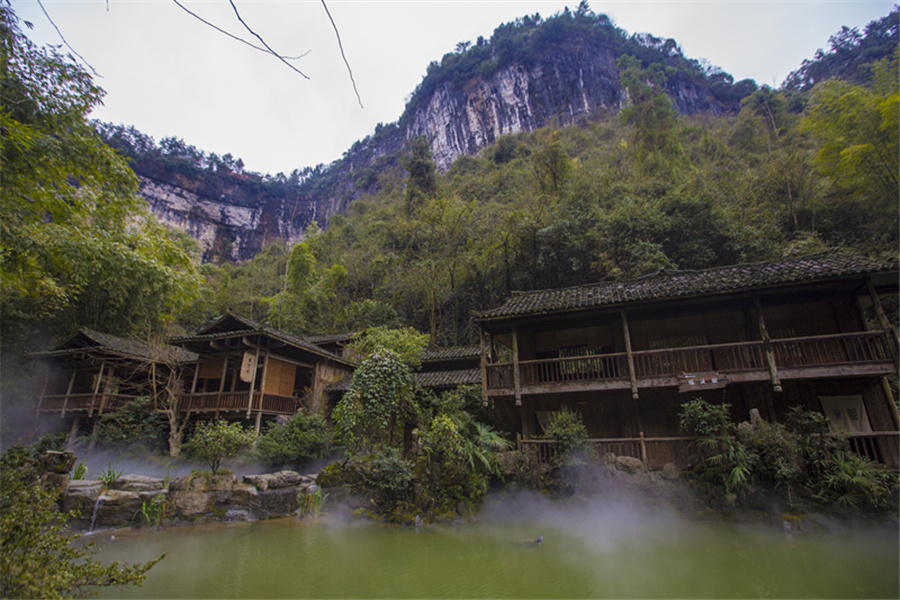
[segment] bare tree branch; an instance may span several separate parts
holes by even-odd
[[[228,0],[233,9],[238,19],[247,30],[249,32],[255,36],[271,54],[280,60],[290,68],[308,80],[310,78],[295,67],[286,61],[281,55],[276,52],[266,43],[264,39],[250,28],[242,18],[233,0]]]
[[[296,60],[307,56],[310,52],[310,50],[298,56],[289,57],[285,56],[280,56],[274,53],[269,49],[257,46],[240,37],[236,36],[225,30],[206,20],[186,7],[177,0],[173,0],[175,4],[181,8],[186,12],[206,25],[223,34],[235,40],[245,44],[256,50],[269,54],[273,54],[285,60]]]
[[[57,32],[60,38],[67,48],[79,58],[92,72],[95,77],[102,77],[93,67],[90,63],[83,58],[78,52],[74,50],[66,40],[61,32],[46,10],[41,0],[37,0],[39,5],[48,20]]]
[[[360,107],[364,109],[353,75],[351,68],[345,54],[338,29],[326,4],[325,0],[321,0],[327,15],[334,29],[341,54],[347,68],[353,88],[358,100]]]

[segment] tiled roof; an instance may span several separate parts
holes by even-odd
[[[356,364],[307,341],[270,327],[242,316],[234,314],[228,314],[204,329],[198,335],[180,337],[172,340],[172,343],[181,343],[207,340],[263,333],[275,339],[324,357],[349,365]],[[233,319],[243,329],[221,329],[219,325]]]
[[[44,358],[69,355],[92,350],[124,357],[160,363],[174,359],[177,363],[197,361],[198,357],[196,353],[174,346],[166,345],[155,347],[145,342],[131,338],[125,338],[83,328],[54,349],[32,354],[32,356]]]
[[[473,314],[475,320],[488,320],[515,316],[534,315],[622,304],[630,302],[685,297],[703,294],[715,294],[769,287],[776,285],[820,281],[851,275],[895,271],[898,267],[898,260],[878,260],[840,252],[831,251],[809,256],[792,258],[775,261],[721,267],[697,271],[660,271],[635,279],[616,282],[604,282],[561,289],[524,292],[515,292],[501,307]]]
[[[304,339],[310,343],[317,345],[342,342],[347,342],[353,339],[353,337],[358,334],[351,332],[345,332],[343,333],[318,335],[314,336],[306,336]]]
[[[412,374],[415,380],[423,387],[435,389],[448,388],[456,387],[462,385],[473,384],[477,385],[481,383],[481,377],[480,368],[472,369],[447,371],[425,372],[417,372]],[[327,391],[342,392],[346,392],[349,388],[353,376],[349,375],[327,386]]]
[[[480,368],[461,370],[441,371],[414,373],[414,377],[422,387],[431,388],[450,388],[462,385],[474,384],[481,385],[481,375]]]
[[[481,352],[479,346],[467,346],[463,347],[432,347],[425,350],[421,358],[422,362],[437,361],[454,360],[480,358]]]

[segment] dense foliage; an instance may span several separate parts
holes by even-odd
[[[890,510],[896,507],[900,485],[896,474],[852,452],[846,439],[838,435],[829,435],[825,415],[794,409],[787,425],[762,421],[736,424],[730,419],[730,404],[711,404],[701,399],[695,399],[683,405],[680,420],[683,431],[700,436],[695,443],[700,460],[689,474],[711,502],[765,508],[775,499],[786,508],[807,510],[811,508],[834,507],[865,510]]]
[[[84,597],[95,595],[97,587],[140,585],[146,577],[145,573],[164,557],[141,564],[101,564],[92,558],[97,551],[93,543],[85,544],[75,543],[81,536],[68,533],[66,520],[70,515],[60,512],[57,505],[60,491],[41,484],[36,458],[30,449],[16,445],[5,452],[0,459],[0,595],[5,598],[53,598]]]
[[[287,466],[297,468],[316,458],[326,457],[334,450],[332,440],[332,431],[330,423],[320,414],[309,415],[302,413],[297,413],[284,423],[272,423],[257,441],[256,454],[263,463],[273,466]]]
[[[197,269],[190,252],[193,241],[160,226],[137,195],[137,179],[124,160],[101,141],[85,117],[104,95],[86,71],[52,47],[37,47],[21,33],[16,15],[7,4],[0,5],[0,41],[3,58],[0,82],[0,166],[3,184],[0,188],[0,307],[4,348],[14,344],[35,329],[48,334],[66,334],[83,325],[112,333],[132,333],[154,329],[185,305],[197,288]]]

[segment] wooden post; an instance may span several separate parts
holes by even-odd
[[[67,391],[65,396],[63,405],[61,413],[61,418],[65,418],[66,409],[68,400],[72,390],[78,368],[74,368],[68,384]]]
[[[217,406],[221,403],[221,396],[224,391],[225,380],[227,373],[228,354],[226,353],[223,359],[223,364],[222,371],[218,393]]]
[[[79,416],[73,417],[73,421],[67,441],[66,449],[69,451],[73,450],[75,442],[77,435],[79,420]]]
[[[644,434],[644,431],[639,432],[641,455],[641,459],[644,464],[645,471],[648,470],[647,456],[647,452]]]
[[[487,363],[486,350],[483,327],[479,326],[479,340],[481,355],[480,366],[481,370],[482,392],[482,403],[483,407],[488,407],[488,395],[487,388],[488,390],[487,369],[486,370]]]
[[[194,371],[191,388],[191,394],[196,393],[196,389],[198,381],[200,369],[200,365],[199,360],[194,366]]]
[[[98,416],[103,414],[106,402],[107,394],[114,373],[113,369],[109,369],[107,374],[106,381],[103,386],[100,404],[98,412]]]
[[[757,313],[757,318],[760,335],[762,339],[772,385],[775,392],[781,392],[783,391],[778,373],[770,337],[767,330],[761,305],[758,294],[754,294],[753,297],[755,309]]]
[[[103,377],[105,365],[105,361],[103,361],[100,368],[94,388],[90,406],[89,411],[89,416],[93,416],[93,412],[95,400],[100,388]]]
[[[43,384],[41,393],[38,398],[36,406],[34,410],[34,417],[38,417],[43,398],[46,396],[49,388],[50,381],[51,375],[49,367],[45,373],[44,383]]]
[[[631,390],[633,400],[637,400],[639,396],[638,392],[633,354],[627,317],[624,309],[620,309],[620,315],[623,327],[623,332],[625,343]]]
[[[253,371],[251,378],[248,404],[246,417],[249,418],[251,414],[252,409],[253,395],[255,390],[255,386],[257,370],[259,361],[260,349],[257,345]]]
[[[866,277],[866,282],[867,288],[875,311],[879,319],[882,329],[887,337],[889,349],[896,368],[898,364],[898,358],[900,358],[900,350],[898,350],[898,342],[897,333],[885,314],[879,297],[870,277]]]
[[[517,330],[516,325],[512,325],[513,375],[514,383],[515,405],[520,406],[522,405],[521,394],[521,388],[519,368],[519,354]]]
[[[266,383],[267,371],[269,355],[267,350],[267,352],[264,356],[263,366],[262,377],[260,385],[260,393],[259,400],[257,404],[257,410],[262,410],[262,404],[263,396],[265,393],[266,387]],[[259,429],[257,425],[257,434]]]

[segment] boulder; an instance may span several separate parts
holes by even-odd
[[[133,492],[149,492],[163,490],[165,486],[164,480],[160,478],[156,478],[139,475],[123,475],[115,480],[111,485],[110,489]]]
[[[89,529],[95,508],[103,490],[102,482],[95,480],[76,480],[68,482],[62,497],[62,511],[75,511],[77,515],[69,520],[70,526],[74,529]]]
[[[254,486],[260,491],[266,491],[270,489],[276,489],[299,485],[304,482],[306,478],[293,471],[286,471],[288,470],[269,474],[253,475],[244,475],[243,481]]]
[[[660,472],[660,477],[665,480],[670,481],[678,480],[680,476],[680,472],[678,468],[675,464],[670,462],[665,464]]]
[[[64,451],[47,451],[39,458],[39,466],[42,471],[47,472],[61,474],[67,474],[71,472],[76,462],[76,457],[72,452]]]
[[[256,514],[263,518],[286,515],[296,512],[300,507],[297,490],[293,487],[283,487],[259,492],[259,505],[256,510]]]
[[[139,493],[117,490],[107,490],[100,496],[96,510],[96,516],[93,520],[93,528],[120,527],[132,522],[139,512],[143,503]]]
[[[641,460],[633,457],[623,456],[618,456],[615,460],[616,469],[631,474],[635,474],[644,472],[644,465]]]

